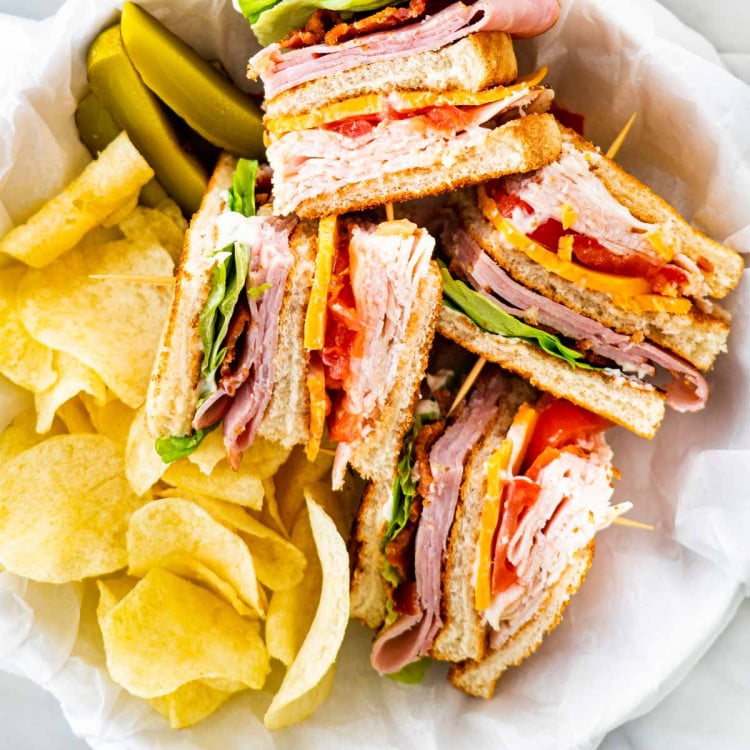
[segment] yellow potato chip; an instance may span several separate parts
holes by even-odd
[[[310,628],[264,718],[264,724],[271,729],[278,729],[302,720],[311,714],[328,696],[333,682],[332,672],[347,626],[349,611],[349,560],[345,544],[332,521],[317,503],[307,500],[307,513],[322,573],[319,602]],[[282,595],[287,592],[276,592],[274,598]],[[303,581],[297,589],[305,586]]]
[[[258,584],[253,559],[247,546],[240,537],[212,517],[210,513],[189,500],[174,498],[162,498],[146,504],[131,516],[127,536],[129,571],[131,575],[142,576],[150,569],[160,567],[185,575],[195,571],[191,561],[199,563],[231,586],[242,601],[261,617],[265,615],[265,597]],[[209,580],[201,578],[202,583],[210,584]]]
[[[260,511],[255,511],[254,514],[260,522],[269,527],[274,529],[284,537],[289,538],[291,526],[287,528],[284,523],[280,515],[280,510],[277,500],[274,479],[270,477],[262,480],[265,496],[263,505]]]
[[[97,617],[101,619],[107,616],[110,611],[137,585],[139,579],[126,575],[97,580],[97,586],[99,593],[99,599],[97,609]]]
[[[254,518],[242,507],[213,498],[192,495],[188,498],[209,512],[216,520],[240,534],[247,544],[251,552],[258,581],[273,591],[287,589],[297,585],[301,581],[306,565],[305,555],[289,541]],[[179,496],[171,493],[180,491],[166,491],[162,496]]]
[[[224,690],[215,688],[201,680],[195,680],[182,686],[170,694],[149,700],[151,706],[166,718],[173,729],[183,729],[194,725],[211,715],[237,692],[246,687],[242,685],[236,690]]]
[[[57,380],[49,389],[35,393],[35,405],[38,413],[37,422],[37,431],[41,433],[47,432],[59,407],[81,392],[85,392],[91,395],[96,402],[103,404],[106,399],[106,388],[100,377],[89,368],[74,357],[63,351],[55,351],[54,356],[54,365],[58,375]]]
[[[183,234],[187,231],[188,223],[185,218],[179,205],[173,200],[167,197],[160,201],[155,207],[158,210],[168,217]]]
[[[19,387],[11,381],[0,374],[0,432],[4,429],[20,414],[28,409],[33,409],[33,399],[32,394],[28,391]]]
[[[127,564],[126,531],[129,517],[142,503],[132,491],[125,478],[122,452],[108,438],[96,435],[61,435],[45,440],[18,454],[5,463],[0,478],[0,561],[8,570],[39,581],[61,583],[104,574],[123,568]]]
[[[314,462],[308,461],[305,454],[304,446],[296,446],[292,451],[282,469],[274,477],[274,481],[280,516],[286,529],[290,529],[294,526],[296,517],[305,502],[303,491],[306,485],[319,480],[328,475],[333,464],[333,455],[320,452]]]
[[[166,249],[175,262],[179,260],[183,247],[185,230],[181,230],[170,217],[160,210],[143,206],[136,206],[133,211],[119,222],[119,228],[126,237],[134,241],[145,240],[150,240],[160,245]]]
[[[209,496],[255,509],[260,509],[263,503],[264,491],[261,478],[252,473],[252,466],[243,462],[238,472],[234,472],[224,460],[217,464],[211,474],[207,476],[196,466],[192,464],[186,459],[181,459],[170,465],[162,477],[164,482],[193,494],[199,494]]]
[[[303,494],[306,501],[313,501],[322,507],[332,519],[342,537],[348,542],[352,525],[357,511],[363,488],[358,487],[356,482],[347,482],[341,491],[333,491],[329,481],[310,482],[303,490]]]
[[[105,228],[119,227],[120,223],[132,213],[138,204],[140,189],[125,198],[119,206],[110,214],[102,220],[102,226]]]
[[[36,430],[36,411],[32,408],[24,411],[17,415],[13,421],[0,435],[0,466],[5,467],[10,459],[48,438],[57,435],[63,435],[66,431],[65,426],[60,419],[55,419],[47,434],[41,436]]]
[[[251,473],[262,479],[274,474],[285,461],[289,451],[282,446],[262,438],[257,438],[242,457],[241,466],[246,472]],[[200,468],[203,473],[209,475],[226,456],[226,450],[221,429],[216,429],[207,434],[197,449],[186,457],[189,461]]]
[[[101,224],[104,219],[122,206],[124,202],[153,176],[153,171],[123,132],[102,151],[98,159],[90,163],[79,176],[59,194],[51,199],[24,224],[13,229],[0,242],[0,252],[6,253],[36,268],[41,268],[75,246],[89,230]]]
[[[20,386],[33,391],[41,391],[51,387],[57,379],[57,373],[53,364],[53,353],[51,349],[35,340],[23,325],[17,292],[20,281],[26,272],[25,267],[13,266],[0,270],[0,340],[3,344],[0,348],[0,372],[10,380]]]
[[[270,669],[269,657],[259,633],[260,623],[242,617],[230,606],[210,592],[167,571],[158,568],[152,570],[113,608],[100,621],[109,671],[114,680],[134,695],[148,699],[164,696],[197,679],[219,679],[243,684],[255,689],[261,688]]]
[[[93,433],[96,431],[92,423],[87,410],[80,398],[74,398],[69,400],[57,409],[57,414],[69,433]]]
[[[131,423],[125,450],[125,472],[132,489],[140,496],[145,495],[152,486],[160,479],[167,469],[167,466],[155,450],[155,439],[149,432],[145,415],[145,409],[141,407],[136,414],[135,418]]]
[[[171,294],[171,290],[151,285],[88,278],[90,274],[121,274],[172,275],[173,262],[164,248],[122,240],[85,251],[74,249],[42,271],[28,271],[21,280],[18,293],[24,325],[36,340],[49,347],[67,352],[93,370],[120,399],[133,409],[143,403]]]
[[[100,406],[96,404],[93,398],[84,393],[80,397],[87,411],[96,432],[105,435],[122,447],[126,445],[131,426],[137,413],[117,398],[109,398],[106,403]]]

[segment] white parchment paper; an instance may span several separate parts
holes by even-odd
[[[57,697],[73,730],[97,749],[232,750],[243,748],[446,748],[461,747],[547,750],[594,747],[610,728],[651,708],[682,678],[727,623],[750,583],[750,340],[750,292],[747,279],[728,301],[735,317],[729,351],[710,376],[713,393],[707,411],[694,415],[669,414],[656,439],[649,443],[619,430],[610,435],[622,476],[616,497],[635,501],[634,517],[657,525],[653,533],[614,528],[601,533],[590,578],[571,603],[564,621],[533,659],[504,677],[492,702],[470,700],[447,685],[444,669],[436,665],[422,687],[402,686],[376,676],[368,666],[370,634],[353,622],[339,660],[339,671],[331,699],[305,724],[270,735],[257,717],[271,698],[264,693],[239,695],[201,726],[176,733],[149,706],[120,690],[105,673],[99,636],[91,616],[96,600],[89,585],[49,586],[0,573],[0,667],[30,677]],[[546,63],[560,103],[586,114],[587,135],[605,148],[634,110],[639,117],[618,159],[668,198],[690,219],[739,250],[750,253],[750,89],[725,71],[714,49],[650,0],[576,0],[565,3],[559,24],[542,38],[519,45],[519,58],[527,68]],[[0,232],[25,217],[80,169],[88,157],[77,138],[72,115],[85,86],[85,52],[94,35],[117,16],[115,0],[69,0],[55,17],[39,23],[0,16]],[[150,0],[142,4],[209,57],[221,57],[238,82],[254,41],[244,21],[221,0]],[[19,391],[0,377],[0,428],[28,403]]]

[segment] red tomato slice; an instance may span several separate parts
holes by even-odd
[[[573,253],[577,261],[586,266],[598,271],[623,276],[645,278],[657,271],[660,265],[652,262],[646,258],[635,254],[630,254],[626,256],[620,256],[601,245],[597,240],[584,235],[574,234]]]
[[[576,442],[581,439],[586,439],[611,427],[612,423],[602,417],[563,399],[554,399],[542,412],[528,446],[524,464],[524,471],[533,465],[538,456],[547,448],[561,448]]]
[[[507,543],[515,534],[524,515],[534,504],[538,499],[541,487],[537,484],[524,477],[516,477],[506,484],[504,489],[502,509],[502,515],[496,539],[492,570],[492,597],[506,590],[518,580],[515,568],[507,558]]]
[[[485,184],[485,189],[488,195],[497,205],[499,211],[504,218],[511,218],[515,209],[520,208],[529,215],[533,215],[534,211],[532,207],[518,196],[514,194],[510,194],[506,192],[501,181],[497,180],[493,180]]]
[[[550,252],[557,253],[559,240],[565,233],[561,222],[555,219],[549,219],[540,225],[532,232],[528,236]]]
[[[378,125],[381,120],[380,116],[369,116],[365,117],[354,117],[326,125],[325,128],[350,138],[357,138],[370,133]]]

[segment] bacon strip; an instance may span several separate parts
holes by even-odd
[[[453,260],[453,264],[470,283],[507,313],[523,319],[532,315],[536,323],[549,327],[571,339],[588,341],[594,353],[620,365],[625,372],[637,372],[642,375],[654,374],[654,364],[662,367],[671,374],[673,380],[666,386],[667,404],[678,412],[696,411],[705,407],[709,394],[709,386],[703,375],[694,367],[681,358],[649,342],[634,343],[629,336],[615,332],[597,321],[570,310],[563,305],[525,287],[500,268],[463,229],[456,225],[458,219],[454,216],[443,231],[443,245]]]
[[[376,61],[398,59],[429,50],[439,49],[477,31],[502,31],[519,36],[532,36],[548,29],[557,19],[559,8],[557,0],[519,0],[500,2],[481,0],[471,5],[455,2],[434,15],[396,29],[378,31],[337,44],[319,44],[283,52],[278,43],[270,45],[251,58],[248,69],[251,75],[262,78],[267,99],[309,81]]]
[[[433,479],[425,498],[415,540],[415,576],[421,611],[419,615],[402,616],[389,628],[382,632],[374,643],[371,658],[371,665],[380,673],[391,673],[427,654],[436,635],[442,625],[440,614],[442,560],[459,495],[466,459],[473,447],[482,436],[496,411],[498,403],[506,391],[507,383],[498,372],[491,376],[480,378],[465,408],[459,417],[435,443],[430,453],[430,467]]]

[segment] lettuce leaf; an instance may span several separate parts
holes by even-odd
[[[415,662],[408,664],[398,672],[385,675],[389,678],[395,681],[406,684],[418,684],[423,681],[431,664],[431,660],[427,658],[423,658]]]
[[[171,463],[189,455],[197,449],[205,437],[209,433],[218,426],[218,423],[207,428],[196,430],[191,434],[186,436],[178,436],[160,437],[156,439],[155,444],[156,451],[164,463]]]
[[[233,177],[232,185],[229,191],[228,206],[231,211],[240,213],[247,217],[254,216],[256,212],[255,195],[255,186],[259,164],[257,160],[239,158]]]
[[[253,31],[261,45],[266,46],[284,37],[291,31],[303,27],[317,8],[323,8],[340,12],[344,15],[354,12],[378,10],[389,5],[399,5],[403,3],[387,0],[238,0],[241,12],[250,23]]]
[[[440,263],[443,284],[444,304],[463,313],[482,329],[491,333],[522,340],[536,345],[552,356],[562,359],[574,368],[594,370],[605,369],[586,363],[583,354],[567,346],[555,335],[534,327],[508,314],[483,295],[474,290],[462,281],[452,277],[445,264]]]

